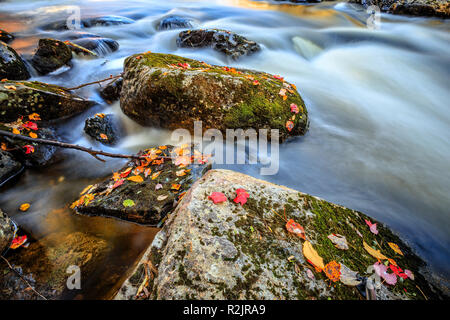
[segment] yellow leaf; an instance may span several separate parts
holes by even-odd
[[[16,88],[16,87],[12,85],[5,85],[4,87],[5,89],[14,90],[15,92]]]
[[[36,133],[32,132],[30,132],[29,135],[30,137],[35,139],[36,138],[38,137]]]
[[[404,255],[403,253],[397,244],[390,242],[388,242],[388,244],[391,248],[393,250],[397,253],[403,256]]]
[[[80,195],[84,195],[93,185],[89,185],[83,189],[80,193]]]
[[[20,134],[20,131],[18,129],[14,128],[12,130],[13,135],[14,134]]]
[[[179,190],[181,186],[180,184],[172,184],[171,189],[175,190]]]
[[[376,258],[380,260],[387,260],[388,258],[382,254],[379,250],[376,250],[371,247],[363,240],[363,245],[365,250],[371,255]]]
[[[33,114],[28,115],[29,120],[41,120],[40,115],[36,113],[31,113]]]
[[[153,173],[151,179],[152,177],[152,180],[156,179],[160,174],[161,172],[160,171],[158,172]]]
[[[21,212],[22,211],[24,212],[26,211],[30,208],[30,204],[28,203],[25,203],[21,204],[19,208]]]
[[[307,259],[317,268],[321,270],[325,267],[324,266],[323,258],[319,256],[319,255],[315,249],[314,249],[309,241],[305,241],[303,245],[303,253],[306,259]]]
[[[135,182],[140,183],[144,181],[142,177],[143,176],[135,175],[137,176],[132,176],[128,178],[127,179],[127,180]]]
[[[108,140],[108,136],[106,134],[102,133],[100,134],[100,138],[104,140]]]

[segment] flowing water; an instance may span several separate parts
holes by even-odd
[[[390,226],[428,262],[432,270],[446,279],[450,279],[450,195],[450,116],[448,112],[450,68],[450,22],[437,19],[381,15],[381,30],[371,30],[366,27],[367,14],[363,8],[335,1],[310,6],[271,2],[238,0],[206,1],[146,1],[142,0],[96,1],[62,1],[5,1],[0,4],[0,26],[19,37],[12,44],[22,55],[32,54],[39,38],[59,36],[59,32],[41,30],[39,26],[68,18],[72,5],[80,6],[82,16],[99,15],[118,15],[136,19],[135,24],[92,28],[86,31],[119,41],[120,49],[99,59],[76,59],[72,68],[32,79],[70,87],[104,78],[121,72],[124,59],[129,55],[146,51],[172,53],[216,64],[253,69],[281,75],[296,85],[305,100],[310,116],[310,130],[305,136],[291,139],[280,146],[280,169],[277,175],[260,177],[366,213]],[[109,160],[106,165],[85,154],[64,151],[64,160],[44,171],[28,171],[12,186],[0,193],[0,206],[37,238],[55,231],[48,222],[54,211],[73,201],[84,186],[120,167],[121,161]],[[65,141],[117,152],[135,152],[141,148],[170,142],[170,133],[156,128],[142,128],[121,113],[118,103],[108,107],[99,97],[95,87],[84,87],[79,94],[98,101],[99,105],[59,126],[58,133]],[[156,26],[162,17],[177,15],[193,18],[196,27],[216,27],[233,31],[261,43],[262,53],[232,61],[209,49],[177,49],[175,40],[179,30],[157,31]],[[109,222],[112,232],[99,232],[101,223],[93,223],[92,218],[82,217],[76,224],[71,213],[66,212],[64,222],[57,225],[103,235],[119,257],[101,268],[124,272],[123,266],[131,267],[150,240],[154,231],[141,226],[138,232],[127,223]],[[83,133],[84,118],[98,112],[117,113],[128,134],[117,147],[106,147],[90,140]],[[223,165],[215,167],[226,167],[259,177],[259,167],[246,165]],[[105,285],[89,296],[103,297],[112,286]],[[23,202],[33,203],[28,213],[18,213],[17,208]],[[115,235],[134,234],[119,244]],[[150,234],[144,241],[138,234]]]

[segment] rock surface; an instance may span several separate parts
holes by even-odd
[[[418,16],[426,16],[442,18],[450,18],[450,2],[447,0],[354,0],[354,2],[361,4],[367,8],[372,5],[376,5],[380,8],[382,12],[386,12],[394,14],[398,14]]]
[[[160,159],[161,156],[176,156],[182,149],[169,146],[149,149],[143,153],[148,159],[143,161],[137,160],[131,161],[124,167],[103,181],[87,188],[80,198],[71,205],[78,213],[97,216],[101,215],[113,217],[142,224],[157,224],[174,208],[181,194],[189,188],[195,179],[201,175],[206,166],[195,161],[192,165],[183,168],[170,159]],[[133,180],[138,176],[143,180]],[[187,155],[186,149],[182,154]]]
[[[100,90],[100,95],[107,103],[111,103],[115,101],[120,99],[120,95],[122,87],[123,82],[123,78],[119,78],[109,83],[104,87]]]
[[[193,26],[190,19],[184,17],[176,16],[170,16],[161,20],[159,24],[157,29],[159,30],[163,30],[191,28]]]
[[[2,186],[6,181],[15,176],[22,170],[22,164],[14,159],[12,155],[6,151],[0,150],[0,186]]]
[[[113,114],[97,114],[90,118],[86,119],[85,124],[84,131],[90,136],[94,139],[102,143],[107,144],[115,144],[119,139],[121,134],[120,125],[117,120]]]
[[[119,48],[119,43],[116,41],[112,39],[107,38],[91,37],[93,38],[84,38],[73,40],[72,42],[78,45],[96,53],[101,55],[105,55],[118,50]]]
[[[25,80],[31,77],[26,67],[24,62],[14,49],[9,46],[4,42],[0,41],[0,79],[21,80]]]
[[[0,28],[0,41],[2,41],[6,43],[7,43],[11,42],[14,38],[14,36],[13,35],[9,33],[4,30],[1,30]]]
[[[40,39],[39,41],[37,50],[32,59],[31,62],[33,66],[40,74],[44,75],[54,71],[68,64],[72,58],[72,50],[63,42],[59,40],[51,39]]]
[[[9,247],[14,237],[15,232],[16,228],[14,224],[10,218],[0,209],[0,255],[2,255]]]
[[[37,112],[43,120],[53,120],[70,117],[83,111],[93,105],[93,101],[86,100],[66,90],[65,88],[36,81],[32,82],[24,81],[8,81],[4,82],[0,82],[0,122],[8,122],[15,121],[20,116],[24,116]]]
[[[125,114],[142,125],[162,127],[170,129],[185,128],[193,132],[194,121],[202,120],[204,131],[209,128],[215,128],[224,132],[228,129],[270,129],[278,129],[281,141],[290,136],[304,134],[308,126],[308,116],[303,100],[294,85],[290,84],[280,77],[260,72],[209,65],[203,62],[168,54],[146,53],[126,58],[125,63],[120,106]],[[298,114],[291,112],[291,104],[296,105]],[[287,124],[292,124],[292,128],[287,128]]]
[[[97,26],[113,26],[129,24],[134,23],[134,20],[125,17],[109,15],[107,16],[88,17],[81,19],[80,24],[80,28],[89,28]],[[42,28],[44,30],[59,30],[57,31],[65,30],[69,30],[66,20],[58,21],[44,25]]]
[[[217,29],[201,29],[197,30],[189,30],[180,32],[180,33],[177,39],[177,44],[179,47],[196,48],[211,47],[215,50],[221,52],[234,59],[237,59],[242,56],[254,53],[260,50],[260,46],[255,42],[244,37],[236,34],[229,31]]]
[[[380,285],[376,293],[378,299],[423,299],[416,285],[429,297],[436,297],[420,273],[419,268],[423,263],[406,245],[385,226],[378,223],[379,234],[375,237],[363,219],[370,219],[362,213],[345,208],[282,186],[275,185],[243,174],[227,170],[211,170],[192,186],[173,212],[144,255],[134,274],[125,282],[115,299],[136,299],[137,288],[144,282],[144,274],[151,275],[145,289],[138,294],[138,298],[165,299],[360,299],[360,294],[355,286],[359,281],[347,281],[357,273],[362,278],[372,275],[367,268],[378,261],[363,248],[363,240],[378,249],[388,257],[394,259],[401,268],[412,270],[416,280],[405,279],[392,286]],[[305,256],[304,248],[307,242],[300,237],[287,231],[286,223],[290,218],[303,226],[306,239],[323,259],[325,265],[334,260],[341,264],[340,280],[332,283],[323,272],[317,271]],[[349,246],[349,250],[339,250],[327,237],[333,233],[345,236]],[[241,206],[233,201],[238,188],[244,188],[249,194],[248,202]],[[215,205],[208,197],[213,192],[223,192],[229,200]],[[386,242],[393,242],[399,245],[405,256],[397,255]]]

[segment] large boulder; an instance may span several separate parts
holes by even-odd
[[[7,181],[21,172],[23,167],[21,163],[15,160],[13,156],[8,152],[1,150],[0,151],[0,187]]]
[[[14,49],[9,46],[4,42],[0,41],[0,79],[23,80],[30,78],[30,75],[26,67],[24,62]]]
[[[34,113],[38,113],[42,120],[53,120],[70,117],[85,110],[94,104],[94,102],[82,98],[72,93],[65,88],[36,81],[32,82],[24,81],[5,81],[0,83],[0,122],[8,122],[15,121],[20,116],[25,116]]]
[[[63,42],[59,40],[53,39],[40,39],[39,41],[37,50],[32,59],[31,62],[33,66],[39,73],[44,75],[54,71],[68,64],[72,58],[72,50]]]
[[[304,102],[294,86],[280,77],[261,72],[209,65],[203,62],[168,54],[152,53],[133,55],[126,59],[125,63],[121,96],[121,107],[124,113],[142,125],[164,127],[169,129],[184,128],[193,132],[194,121],[202,120],[203,129],[214,128],[221,130],[242,128],[267,129],[278,129],[281,140],[289,136],[305,134],[308,126],[308,117]],[[291,111],[294,104],[297,114]]]
[[[121,77],[109,83],[104,87],[102,87],[99,91],[101,97],[109,104],[115,101],[120,99],[120,94],[122,89],[123,79]]]
[[[430,299],[437,297],[419,271],[423,263],[412,250],[384,225],[379,222],[377,236],[370,231],[365,219],[376,222],[362,213],[339,206],[309,195],[229,170],[211,170],[193,185],[167,220],[162,230],[158,233],[133,274],[123,285],[115,299],[151,298],[157,299],[361,299],[361,294],[366,295],[364,285],[373,274],[368,267],[376,263],[378,259],[370,254],[384,254],[383,263],[395,263],[412,277],[400,280],[389,271],[397,280],[396,286],[378,283],[374,293],[378,299],[424,299],[420,290]],[[210,197],[214,192],[221,192],[227,197],[228,201],[214,204]],[[238,193],[247,201],[242,205],[235,202]],[[402,255],[393,250],[388,243],[399,245]]]
[[[11,42],[14,38],[14,36],[13,35],[9,33],[4,30],[1,30],[0,28],[0,41],[2,41],[6,43],[7,43]]]
[[[9,247],[14,237],[16,228],[15,224],[12,221],[0,208],[0,255],[2,255]]]
[[[378,6],[382,12],[386,12],[394,14],[398,14],[418,16],[426,16],[442,18],[450,18],[450,2],[447,0],[355,0],[351,1],[361,4],[366,8],[373,5]]]
[[[124,167],[100,183],[89,186],[81,193],[81,197],[70,206],[79,213],[96,216],[108,216],[147,225],[155,225],[162,221],[169,212],[171,212],[182,195],[191,185],[208,167],[199,157],[190,164],[185,163],[186,159],[191,159],[190,151],[181,147],[175,148],[171,146],[162,146],[158,148],[148,149],[140,155],[146,156],[146,160],[132,160]]]
[[[254,53],[260,50],[260,46],[255,42],[244,37],[229,31],[217,29],[201,29],[197,30],[189,30],[180,32],[176,42],[179,47],[196,48],[211,47],[215,50],[223,53],[231,58],[236,59],[242,56]]]
[[[89,136],[98,141],[105,144],[112,145],[117,142],[121,135],[121,126],[118,120],[113,114],[107,114],[99,113],[87,119],[86,118],[84,130]]]

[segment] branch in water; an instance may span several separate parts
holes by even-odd
[[[68,91],[72,90],[76,90],[81,88],[87,86],[95,84],[104,82],[110,80],[116,79],[122,77],[123,73],[120,74],[115,76],[112,76],[112,75],[108,78],[104,79],[88,83],[80,85],[80,86],[75,87],[71,88],[67,88]]]
[[[86,152],[98,160],[103,162],[106,161],[98,157],[98,155],[114,158],[140,159],[146,158],[145,157],[134,155],[127,155],[119,154],[104,152],[99,150],[95,150],[77,145],[73,144],[66,143],[55,140],[42,139],[38,138],[33,138],[21,135],[18,135],[8,131],[0,130],[0,136],[5,136],[13,139],[25,141],[35,143],[49,145],[57,146],[58,147],[74,149]]]

